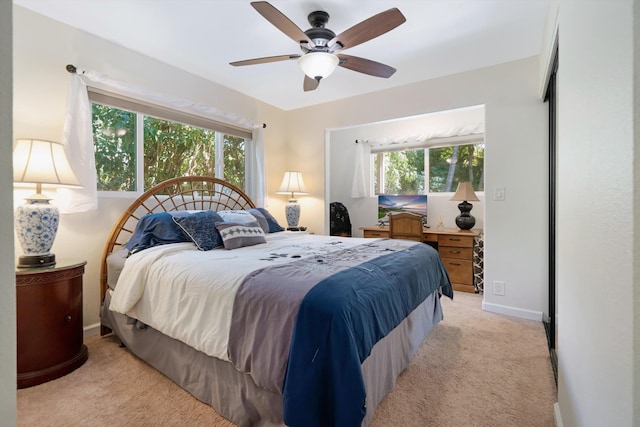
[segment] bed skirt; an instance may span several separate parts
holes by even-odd
[[[141,329],[127,321],[126,316],[106,309],[110,302],[110,293],[107,292],[101,311],[101,323],[110,328],[131,352],[161,372],[197,398],[213,407],[219,414],[240,426],[283,426],[283,395],[256,386],[251,377],[236,370],[231,363],[207,355],[161,333],[149,327]],[[366,391],[366,402],[367,412],[362,425],[368,425],[372,420],[375,409],[386,394],[393,390],[398,376],[408,365],[429,332],[442,318],[442,311],[437,290],[420,305],[400,324],[374,346],[369,356],[362,364],[363,375]]]

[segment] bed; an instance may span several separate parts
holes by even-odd
[[[284,231],[266,209],[257,207],[243,191],[222,180],[210,177],[179,177],[157,185],[135,200],[117,221],[106,244],[101,267],[101,334],[115,333],[127,349],[239,426],[347,426],[368,425],[379,402],[393,389],[397,376],[409,363],[426,335],[442,318],[440,296],[454,297],[448,275],[436,251],[428,245],[401,240],[348,238]]]

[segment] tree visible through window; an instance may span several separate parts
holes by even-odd
[[[469,144],[467,145],[459,145],[428,149],[429,155],[429,192],[455,192],[457,185],[460,181],[471,181],[475,191],[484,191],[484,144]]]
[[[400,151],[382,152],[373,154],[373,181],[376,194],[392,194],[405,195],[444,192],[455,192],[459,181],[471,181],[475,191],[484,191],[484,144],[468,144],[429,148],[423,148]]]
[[[95,151],[95,160],[97,171],[98,180],[97,190],[102,191],[136,191],[136,113],[113,108],[103,105],[93,104],[93,136]]]
[[[99,191],[143,191],[165,180],[180,176],[219,176],[244,190],[245,182],[245,150],[246,140],[242,137],[228,135],[213,130],[149,116],[100,104],[93,103],[93,130]],[[139,176],[143,179],[143,186],[138,185]],[[141,136],[137,130],[142,127]]]
[[[215,131],[208,130],[152,117],[144,117],[144,188],[147,189],[165,180],[180,176],[213,175],[215,170]]]

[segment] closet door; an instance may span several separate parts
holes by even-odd
[[[551,71],[545,100],[549,105],[549,148],[549,158],[548,169],[549,175],[548,202],[549,209],[548,214],[549,231],[548,238],[548,250],[549,256],[548,263],[549,267],[548,276],[549,315],[547,327],[548,341],[555,377],[557,382],[557,352],[558,348],[557,335],[557,305],[556,266],[556,149],[556,129],[557,125],[556,98],[556,78],[558,67],[558,50],[556,50]]]

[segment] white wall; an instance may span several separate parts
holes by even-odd
[[[11,203],[0,203],[0,390],[0,410],[3,425],[12,426],[16,424],[16,337],[15,272],[13,258],[13,212]],[[12,2],[8,0],[0,0],[0,124],[0,192],[0,198],[6,201],[11,200],[13,178],[12,173],[12,65]]]
[[[310,195],[300,199],[305,224],[317,232],[325,232],[328,212],[325,202],[325,163],[327,159],[325,151],[325,131],[376,122],[477,105],[485,105],[486,150],[485,155],[485,188],[489,195],[495,186],[506,187],[506,201],[496,202],[487,198],[482,203],[485,207],[484,227],[486,232],[485,249],[485,282],[484,309],[540,320],[547,307],[547,106],[539,98],[538,57],[527,59],[421,82],[394,89],[288,112],[288,139],[295,142],[289,146],[289,163],[303,172]],[[506,282],[505,296],[492,295],[490,285],[495,280]],[[351,186],[350,178],[341,185]]]
[[[14,128],[16,137],[33,137],[61,141],[70,75],[65,69],[66,64],[73,64],[83,69],[98,71],[111,78],[137,84],[170,96],[186,99],[258,122],[266,122],[268,127],[264,131],[268,184],[270,193],[274,194],[285,168],[278,154],[284,151],[283,112],[224,87],[217,85],[104,40],[16,6],[14,10]],[[101,256],[109,233],[119,216],[136,196],[120,197],[100,197],[98,211],[61,215],[59,230],[52,251],[59,258],[84,259],[88,261],[84,277],[84,327],[99,323],[99,277]],[[278,217],[281,206],[278,200],[273,200],[274,215],[284,222],[284,213]],[[15,257],[23,252],[16,240]],[[15,191],[18,204],[20,193]]]
[[[638,158],[638,80],[635,84],[636,120],[634,124],[634,79],[633,59],[634,39],[637,56],[639,29],[633,30],[634,4],[629,0],[613,0],[607,2],[561,1],[559,10],[558,133],[558,226],[557,251],[558,315],[558,400],[563,426],[628,426],[640,424],[638,409],[637,367],[633,365],[639,354],[637,338],[640,324],[637,318],[639,278],[633,274],[640,261],[637,232],[639,171],[633,160]],[[635,1],[636,25],[640,5]]]
[[[408,136],[416,136],[428,134],[432,131],[451,129],[460,126],[484,123],[484,109],[482,106],[435,113],[408,118],[333,130],[329,132],[329,140],[327,146],[328,171],[327,203],[338,201],[344,204],[348,209],[353,229],[353,236],[362,237],[363,233],[358,227],[375,225],[377,221],[377,196],[366,198],[351,198],[351,183],[353,179],[356,145],[354,140],[379,139],[401,139]],[[428,226],[435,227],[441,217],[445,227],[456,227],[455,219],[460,213],[457,207],[458,202],[449,201],[454,193],[430,193],[428,197]],[[472,203],[473,207],[471,214],[476,218],[476,228],[484,229],[484,192],[476,192],[481,201]],[[368,163],[365,168],[369,177],[371,172]],[[324,220],[329,221],[328,217]]]

